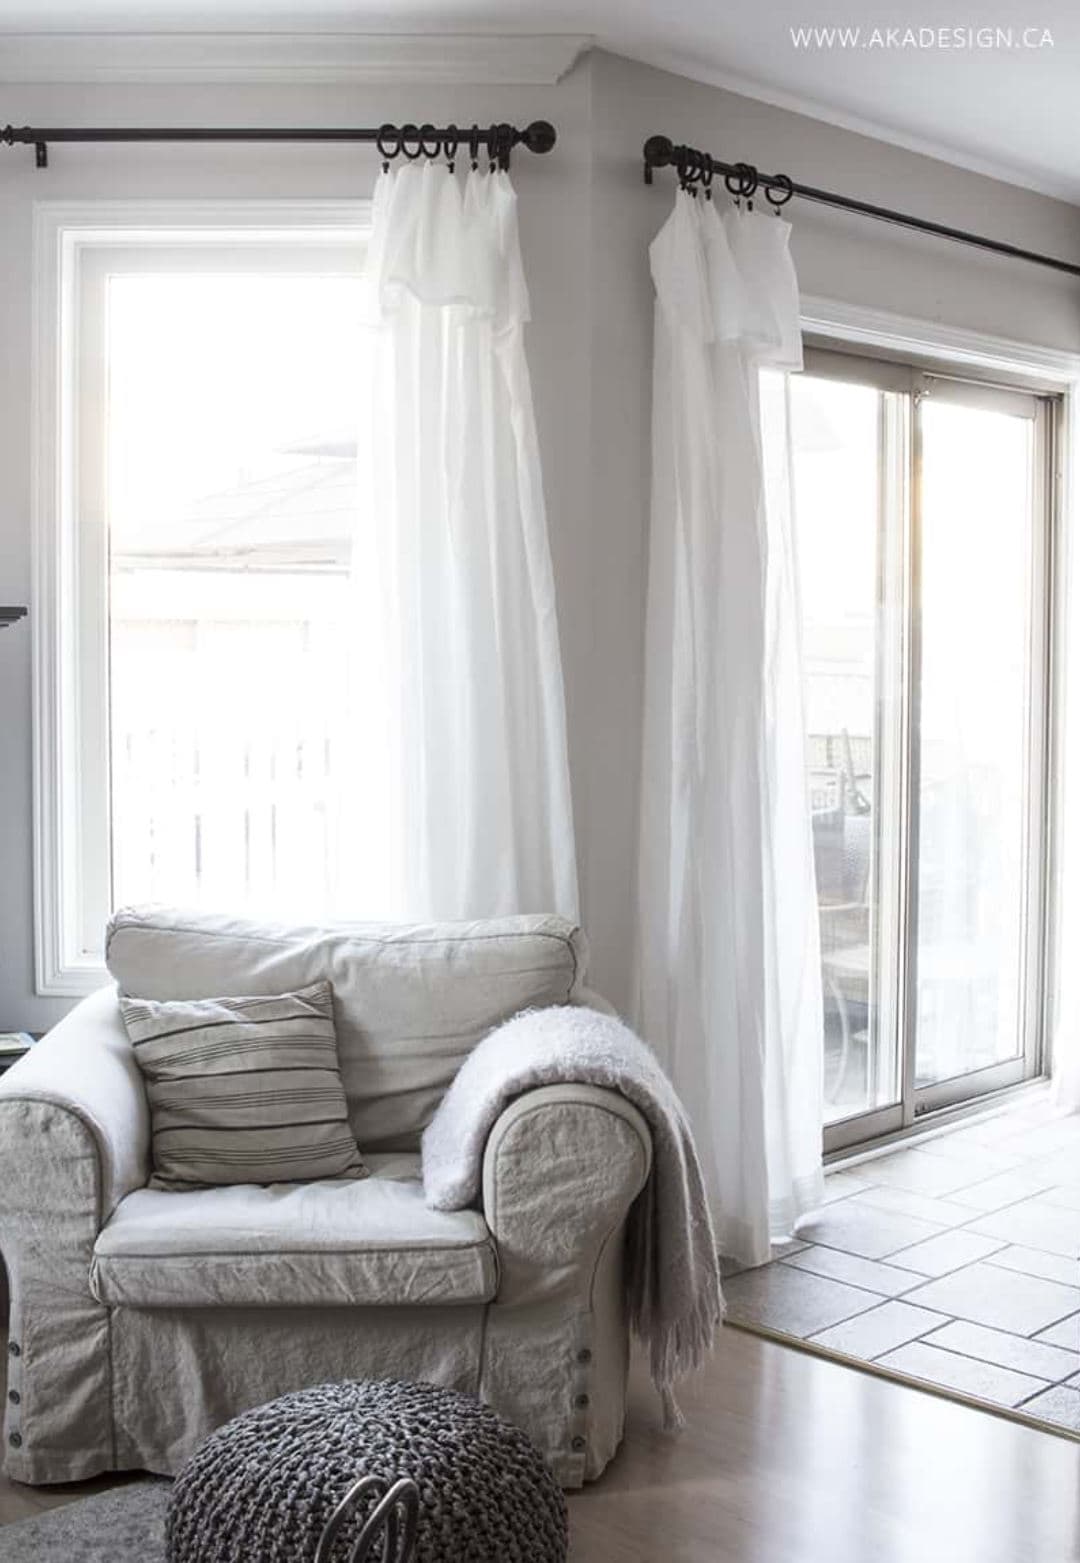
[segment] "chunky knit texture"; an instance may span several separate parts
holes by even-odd
[[[175,1482],[166,1519],[167,1563],[297,1563],[314,1558],[321,1532],[338,1502],[361,1475],[373,1474],[391,1484],[397,1477],[410,1476],[420,1489],[420,1508],[415,1563],[566,1563],[568,1514],[560,1489],[528,1438],[474,1398],[425,1384],[351,1381],[299,1391],[240,1415],[214,1433],[196,1452]],[[334,1563],[346,1559],[376,1498],[361,1502],[339,1534],[333,1553]]]

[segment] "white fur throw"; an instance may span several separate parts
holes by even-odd
[[[422,1170],[426,1202],[435,1209],[456,1210],[474,1203],[480,1191],[485,1142],[499,1115],[511,1101],[532,1088],[561,1083],[580,1083],[609,1088],[623,1095],[640,1110],[651,1128],[654,1161],[648,1182],[632,1209],[628,1223],[625,1277],[627,1308],[632,1329],[648,1345],[652,1377],[663,1394],[669,1421],[678,1417],[671,1392],[675,1379],[700,1365],[712,1344],[723,1310],[716,1245],[698,1157],[684,1108],[651,1050],[619,1020],[584,1007],[566,1006],[525,1011],[484,1037],[463,1065],[422,1138]]]

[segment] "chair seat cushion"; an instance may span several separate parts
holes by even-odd
[[[482,1216],[475,1211],[437,1212],[424,1205],[418,1156],[370,1156],[371,1177],[363,1181],[341,1180],[268,1186],[244,1185],[178,1192],[141,1189],[122,1200],[98,1237],[91,1268],[91,1290],[101,1304],[130,1307],[428,1305],[487,1302],[497,1289],[497,1263],[493,1242]]]

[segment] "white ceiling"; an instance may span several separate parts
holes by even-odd
[[[454,32],[590,34],[605,47],[1031,186],[1080,202],[1080,5],[1066,0],[980,0],[977,9],[947,0],[921,0],[906,18],[894,0],[854,0],[843,9],[807,0],[760,0],[754,5],[721,0],[336,0],[0,0],[0,33],[87,32]],[[789,34],[791,26],[856,22],[867,36],[874,27],[1000,27],[1049,29],[1053,47],[796,49]]]

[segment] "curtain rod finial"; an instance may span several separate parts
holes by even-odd
[[[555,127],[548,121],[538,120],[529,124],[521,134],[521,139],[530,152],[537,154],[545,154],[551,151],[555,145],[557,137]]]

